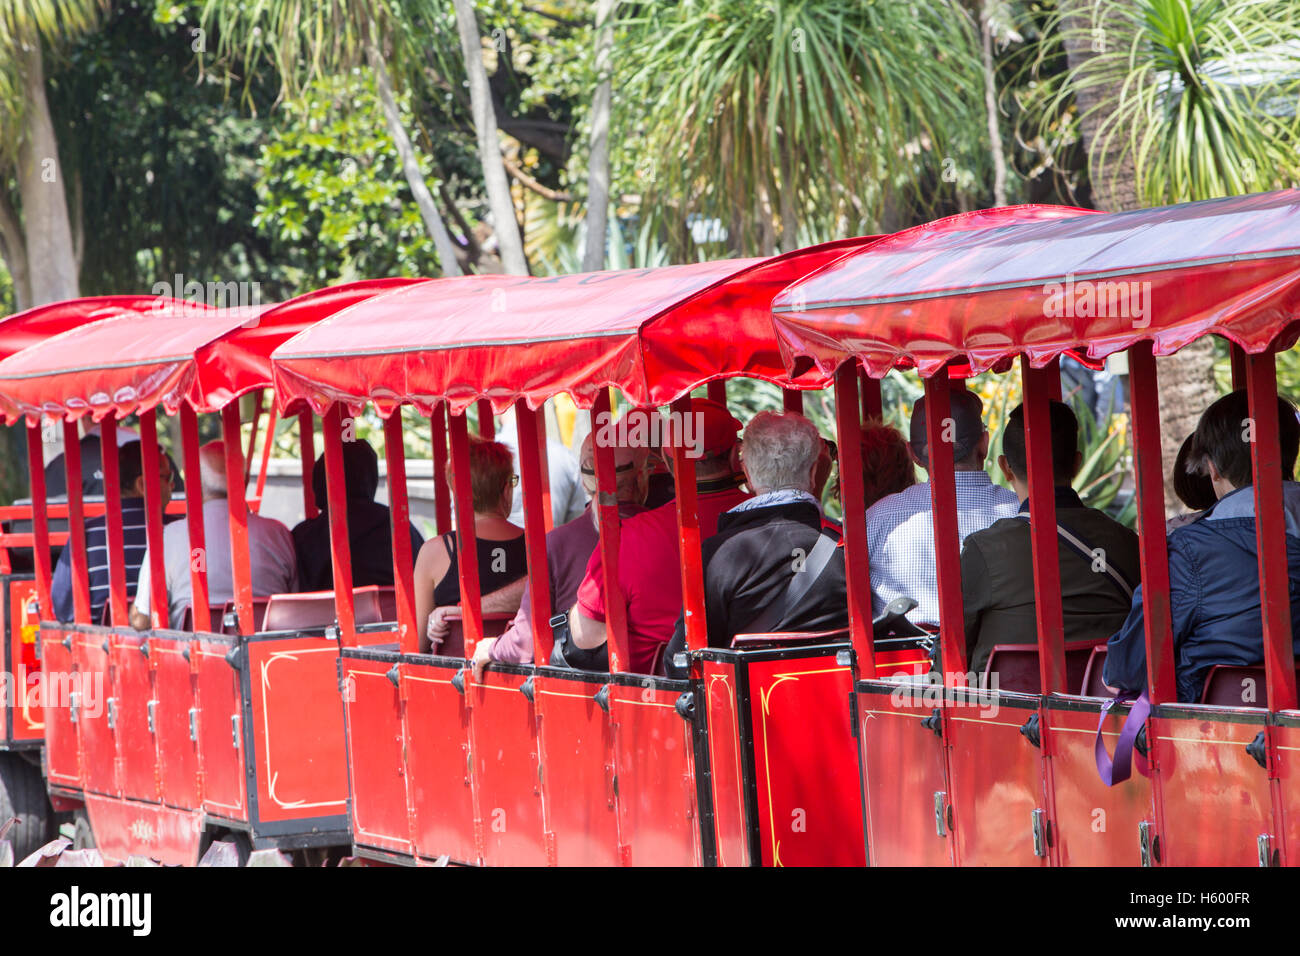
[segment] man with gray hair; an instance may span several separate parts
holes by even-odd
[[[743,433],[741,464],[753,497],[733,507],[719,518],[717,533],[702,543],[708,643],[712,647],[728,647],[737,634],[836,630],[848,626],[844,555],[834,531],[824,527],[820,503],[813,493],[824,441],[813,424],[799,413],[762,412],[754,416]],[[667,655],[684,649],[684,618],[680,618]]]
[[[202,445],[199,451],[200,476],[202,491],[205,546],[202,554],[191,554],[187,521],[176,521],[164,527],[163,553],[170,628],[180,629],[192,598],[190,570],[192,561],[198,561],[206,571],[210,606],[217,608],[234,597],[225,464],[225,446],[221,440]],[[292,537],[288,529],[280,522],[249,512],[247,523],[252,590],[255,597],[295,591],[297,587],[297,559]],[[139,631],[151,627],[150,559],[146,552],[140,571],[130,622]],[[204,629],[207,622],[195,622],[197,629]]]

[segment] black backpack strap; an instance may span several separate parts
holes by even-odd
[[[801,570],[794,573],[782,597],[772,602],[740,632],[754,634],[775,633],[780,624],[787,619],[825,571],[837,547],[837,543],[829,534],[819,533],[817,542],[806,557]]]
[[[1058,523],[1057,527],[1058,537],[1062,540],[1091,564],[1095,561],[1096,551],[1088,541]],[[1122,571],[1105,559],[1103,549],[1102,570],[1130,603],[1134,594],[1135,588]],[[1026,512],[1020,512],[1016,516],[1029,521],[1030,515]]]

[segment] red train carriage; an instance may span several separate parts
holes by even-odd
[[[897,237],[840,260],[786,290],[774,302],[777,330],[793,371],[835,373],[840,408],[852,407],[858,362],[875,378],[895,367],[915,366],[926,381],[937,563],[942,617],[940,643],[946,672],[966,670],[951,446],[942,441],[937,427],[947,415],[948,379],[962,370],[1001,369],[1019,356],[1026,410],[1038,642],[1026,680],[995,692],[995,709],[951,677],[939,698],[918,703],[883,677],[868,636],[869,566],[862,513],[845,514],[863,797],[872,864],[1175,865],[1278,865],[1300,860],[1300,798],[1295,760],[1300,736],[1284,535],[1274,353],[1293,345],[1300,316],[1300,193],[1288,191],[1111,215],[1078,216],[973,234],[927,234],[914,246]],[[1143,732],[1151,771],[1109,788],[1100,782],[1093,747],[1100,723],[1108,750],[1114,750],[1127,704],[1101,722],[1104,701],[1094,686],[1081,686],[1064,639],[1048,431],[1048,399],[1061,393],[1057,358],[1068,349],[1084,349],[1093,360],[1127,350],[1131,383],[1150,713]],[[1234,382],[1247,390],[1256,430],[1252,444],[1265,665],[1222,674],[1236,693],[1226,705],[1211,675],[1201,704],[1178,703],[1171,627],[1155,359],[1210,333],[1232,342]],[[1242,705],[1242,676],[1263,686],[1262,703]],[[841,449],[856,443],[857,423],[840,416]],[[1122,308],[1136,294],[1143,306]]]
[[[269,351],[306,325],[361,298],[390,291],[408,280],[383,280],[322,291],[276,307],[218,311],[182,304],[126,311],[31,346],[0,364],[0,392],[12,412],[27,416],[33,495],[35,579],[41,610],[40,649],[44,704],[45,770],[51,795],[84,803],[95,839],[108,860],[139,854],[171,862],[196,862],[204,837],[219,827],[247,833],[252,843],[291,847],[346,842],[346,784],[341,717],[333,691],[336,650],[322,636],[319,615],[301,627],[301,605],[291,601],[287,633],[254,636],[260,604],[252,599],[247,548],[247,501],[235,490],[247,487],[237,397],[269,384]],[[88,414],[101,423],[103,448],[115,448],[116,422],[138,413],[144,454],[154,629],[140,634],[128,626],[124,567],[112,563],[108,624],[90,621],[85,544],[79,532],[71,535],[75,622],[59,625],[50,611],[51,558],[38,422],[41,416],[63,420],[68,475],[80,475],[76,419]],[[202,553],[204,536],[198,470],[198,413],[219,413],[225,442],[235,597],[230,608],[209,607],[205,563],[191,562],[193,632],[170,630],[162,565],[157,406],[180,416],[191,546]],[[109,553],[121,553],[122,534],[115,454],[103,456]],[[72,529],[81,529],[86,513],[79,482],[69,481],[68,512]],[[264,691],[273,684],[288,689],[267,703]],[[309,486],[310,448],[305,448],[304,487]]]

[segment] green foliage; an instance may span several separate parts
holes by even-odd
[[[276,112],[278,126],[261,151],[254,225],[286,252],[299,292],[340,281],[398,275],[431,275],[439,272],[436,254],[413,201],[386,125],[374,121],[379,109],[370,76],[359,72],[348,75],[322,78]],[[436,187],[426,158],[422,165],[426,180]]]

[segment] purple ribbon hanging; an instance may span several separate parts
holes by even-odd
[[[1135,699],[1131,693],[1119,693],[1102,706],[1094,747],[1097,768],[1102,781],[1108,786],[1113,786],[1130,778],[1132,766],[1135,762],[1140,774],[1149,776],[1147,759],[1139,752],[1134,759],[1134,744],[1149,715],[1151,706],[1148,694],[1145,689]],[[1106,749],[1102,732],[1108,712],[1114,705],[1133,701],[1131,711],[1122,725],[1113,760]]]

